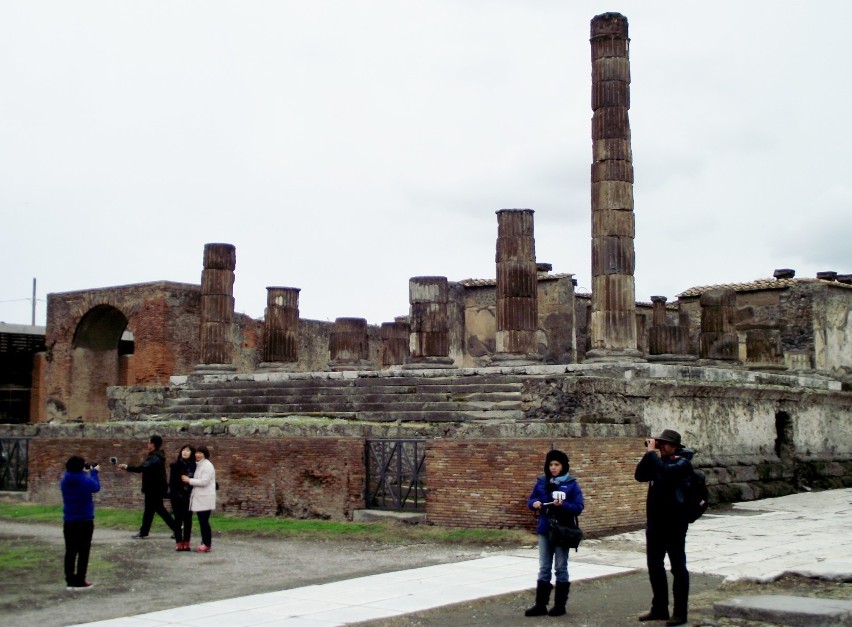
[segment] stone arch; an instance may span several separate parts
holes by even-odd
[[[71,347],[71,394],[68,407],[69,419],[87,422],[102,422],[110,419],[106,391],[109,386],[132,384],[127,354],[132,353],[132,345],[122,341],[122,337],[128,326],[128,319],[122,311],[111,305],[101,304],[94,306],[81,317],[75,329]]]
[[[776,454],[783,462],[791,459],[795,457],[795,447],[793,425],[793,421],[789,413],[785,411],[777,411],[775,415],[775,426],[776,436],[774,448]]]

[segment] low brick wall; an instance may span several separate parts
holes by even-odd
[[[438,440],[428,443],[427,462],[429,470],[428,521],[440,525],[479,528],[514,528],[534,530],[535,516],[527,507],[526,502],[538,476],[542,474],[545,455],[552,447],[562,450],[569,455],[571,474],[576,476],[584,494],[586,509],[581,519],[581,527],[591,535],[640,526],[644,521],[644,505],[647,486],[636,482],[633,477],[635,466],[644,451],[641,438],[573,438],[553,440]]]
[[[592,534],[640,526],[644,518],[644,487],[633,480],[633,470],[642,452],[640,438],[591,438],[560,439],[501,439],[429,440],[426,445],[427,523],[454,527],[534,529],[535,518],[525,504],[537,476],[542,473],[544,455],[554,446],[567,452],[571,460],[571,472],[577,476],[587,501],[582,521],[584,530]],[[160,429],[169,462],[184,444],[208,445],[220,485],[217,510],[252,515],[281,515],[285,517],[339,520],[351,519],[353,511],[364,507],[365,468],[364,457],[365,438],[354,436],[318,437],[271,437],[189,433]],[[138,434],[114,434],[107,428],[87,424],[85,430],[104,437],[73,437],[59,429],[50,437],[46,428],[29,442],[29,499],[35,503],[61,503],[58,485],[67,458],[74,453],[101,464],[102,492],[95,497],[101,506],[141,507],[140,476],[111,467],[109,457],[137,465],[145,457],[145,437],[137,427]]]
[[[165,442],[164,448],[170,463],[184,444],[208,445],[220,487],[217,497],[217,510],[255,515],[281,515],[294,518],[351,519],[353,510],[363,508],[363,488],[365,481],[363,440],[358,438],[255,438],[233,437],[199,438],[174,436],[162,431]],[[101,464],[101,490],[96,501],[103,506],[136,507],[142,505],[141,476],[111,467],[108,459],[113,455],[122,463],[139,464],[145,457],[144,440],[111,437],[97,438],[38,438],[30,439],[29,460],[29,494],[32,502],[61,504],[59,484],[67,457],[76,454]]]

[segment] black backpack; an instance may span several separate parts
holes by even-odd
[[[705,474],[693,468],[691,473],[685,478],[682,487],[685,512],[687,522],[692,523],[702,516],[709,506],[709,493],[707,487]]]

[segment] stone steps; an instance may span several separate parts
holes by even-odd
[[[232,379],[210,378],[191,380],[173,390],[173,396],[157,413],[167,419],[254,418],[267,417],[310,416],[369,421],[434,422],[500,421],[523,419],[522,380],[515,375],[485,375],[456,377],[436,376],[407,376],[307,377],[301,376],[274,378],[236,376]]]

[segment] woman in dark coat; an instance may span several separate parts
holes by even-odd
[[[181,480],[182,475],[192,477],[195,471],[195,450],[191,445],[186,445],[181,448],[175,461],[170,464],[169,489],[169,496],[175,521],[175,529],[176,551],[190,551],[190,544],[192,521],[192,513],[189,508],[190,498],[192,487]]]

